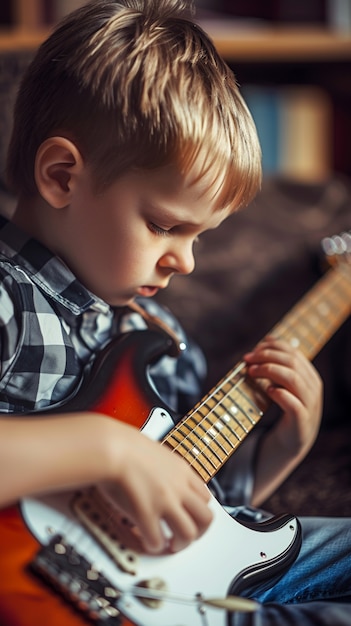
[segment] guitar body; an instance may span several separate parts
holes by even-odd
[[[0,511],[0,569],[1,573],[0,596],[0,626],[36,626],[47,623],[51,626],[82,626],[88,622],[78,613],[74,612],[64,600],[45,586],[27,570],[27,566],[31,563],[40,547],[39,541],[28,529],[23,519],[21,504]],[[145,341],[147,334],[139,333],[135,336],[125,334],[105,352],[101,353],[97,367],[94,367],[88,380],[84,380],[78,392],[67,405],[53,409],[54,413],[69,410],[81,410],[93,408],[109,416],[125,415],[125,421],[139,428],[147,421],[155,396],[146,378],[145,363],[155,359],[167,349],[166,339],[159,334],[154,341]],[[129,622],[125,620],[122,626],[129,626]]]
[[[115,510],[110,494],[93,487],[77,494],[65,493],[38,499],[27,498],[16,506],[0,511],[0,626],[83,626],[90,622],[106,626],[200,626],[207,624],[229,626],[228,607],[220,608],[205,601],[209,598],[222,598],[231,594],[250,594],[257,585],[271,585],[295,560],[301,544],[300,524],[295,517],[287,515],[271,518],[265,522],[244,524],[232,518],[213,496],[210,503],[214,516],[213,522],[203,536],[179,553],[154,557],[144,554],[137,531]],[[78,391],[68,402],[52,409],[53,413],[89,409],[121,419],[180,454],[195,469],[207,484],[259,421],[269,405],[268,398],[245,376],[245,362],[239,363],[177,424],[154,390],[147,374],[148,365],[167,352],[174,353],[173,341],[159,332],[144,331],[123,335],[100,354]],[[342,252],[347,251],[345,262],[340,262],[317,283],[269,333],[283,338],[299,349],[311,360],[351,313],[350,234],[329,245],[333,253],[342,240]]]
[[[287,515],[258,524],[245,525],[232,518],[212,496],[211,503],[215,520],[203,536],[179,553],[154,557],[143,554],[137,538],[128,524],[116,514],[112,519],[113,533],[117,533],[117,555],[114,559],[105,549],[101,539],[95,537],[78,516],[73,502],[78,498],[78,508],[84,515],[85,505],[79,502],[81,495],[65,493],[36,499],[27,498],[16,506],[0,511],[0,562],[1,568],[0,603],[0,622],[2,626],[37,626],[44,623],[53,626],[82,626],[91,622],[119,626],[204,626],[204,611],[209,623],[224,626],[228,625],[228,616],[224,610],[203,605],[200,599],[237,594],[280,576],[296,557],[300,546],[300,527],[297,519]],[[169,349],[168,341],[159,333],[144,331],[123,336],[99,357],[99,361],[71,403],[64,405],[63,410],[92,408],[114,417],[123,416],[124,421],[142,430],[147,436],[161,440],[173,425],[172,416],[152,388],[147,375],[147,365]],[[112,617],[100,619],[98,612],[87,606],[87,587],[72,592],[76,569],[86,574],[87,586],[92,585],[92,594],[96,596],[94,568],[103,574],[102,588],[118,590],[118,596],[111,601]],[[138,596],[135,588],[160,589],[165,596],[163,600],[146,600]],[[64,553],[65,567],[71,562],[70,571],[56,571],[61,548]],[[45,567],[37,554],[43,545],[45,553]],[[66,549],[67,544],[75,550],[73,560]],[[125,544],[130,540],[131,549],[125,555]],[[94,521],[98,527],[105,525],[103,520]],[[97,510],[103,519],[104,514],[98,504]],[[75,553],[82,561],[76,566]],[[55,548],[46,549],[53,542]]]

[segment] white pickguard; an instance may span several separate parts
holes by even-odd
[[[273,560],[286,553],[295,542],[298,531],[298,521],[294,518],[278,530],[263,532],[247,528],[229,515],[212,495],[210,505],[215,518],[204,535],[184,550],[175,554],[158,557],[141,555],[137,575],[123,572],[75,518],[70,508],[72,494],[67,493],[38,499],[26,499],[21,503],[23,518],[32,533],[43,546],[48,543],[54,533],[63,534],[72,545],[107,577],[114,586],[124,592],[117,607],[136,624],[144,626],[227,626],[226,612],[216,608],[199,606],[195,595],[200,594],[205,598],[226,596],[233,581],[249,568],[265,565],[269,574]],[[162,578],[170,596],[185,596],[190,602],[179,602],[171,598],[163,601],[156,609],[147,606],[134,596],[132,588],[142,581],[154,578]],[[145,432],[154,438],[157,428],[150,420]],[[164,413],[162,409],[162,430],[166,429]],[[155,410],[154,423],[161,418]]]

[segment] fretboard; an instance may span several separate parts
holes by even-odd
[[[260,420],[270,403],[268,398],[246,374],[245,362],[239,362],[166,436],[163,442],[185,458],[201,476],[205,482],[209,481],[218,471]],[[351,313],[351,277],[350,266],[346,263],[342,263],[327,272],[301,300],[273,328],[269,334],[283,338],[301,350],[311,361]]]

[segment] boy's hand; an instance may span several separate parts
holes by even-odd
[[[150,440],[136,429],[125,424],[118,422],[120,431],[117,439],[121,444],[121,451],[115,450],[115,464],[113,480],[113,489],[115,501],[119,508],[137,527],[146,551],[150,553],[161,553],[166,550],[175,552],[182,549],[203,534],[212,520],[212,513],[209,507],[210,493],[203,481],[189,465],[176,453],[157,442]],[[172,538],[166,537],[163,522],[165,522],[172,534]]]
[[[250,353],[246,354],[244,358],[248,365],[248,374],[255,379],[263,378],[269,381],[265,386],[265,391],[270,398],[279,405],[283,412],[283,416],[277,426],[283,445],[295,453],[309,449],[315,439],[319,429],[322,412],[322,381],[316,369],[301,351],[291,346],[288,342],[268,336]]]

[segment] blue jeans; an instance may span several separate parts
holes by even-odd
[[[300,518],[303,534],[301,551],[296,561],[278,582],[269,589],[254,596],[262,607],[254,615],[236,614],[231,619],[233,625],[272,626],[309,626],[313,625],[324,626],[351,626],[351,519],[343,518]]]

